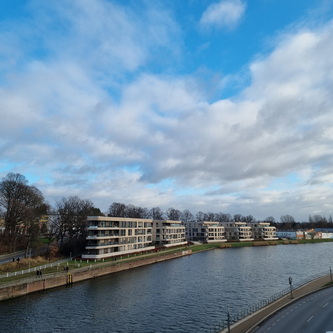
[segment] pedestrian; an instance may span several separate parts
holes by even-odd
[[[36,270],[36,276],[38,279],[39,275],[39,270]]]
[[[39,273],[40,277],[42,277],[42,270],[40,270]]]
[[[15,257],[13,257],[12,261],[15,262]]]

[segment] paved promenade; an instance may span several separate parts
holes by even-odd
[[[330,274],[310,282],[307,284],[297,289],[293,290],[293,299],[290,298],[290,294],[287,295],[267,306],[247,317],[242,320],[231,326],[230,331],[232,333],[248,333],[255,332],[257,325],[266,318],[272,314],[276,312],[281,308],[291,303],[295,300],[301,297],[318,290],[324,287],[328,283],[330,282]],[[223,333],[228,331],[228,329],[222,331]]]

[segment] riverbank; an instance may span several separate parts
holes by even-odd
[[[232,248],[249,247],[264,246],[285,245],[289,245],[310,244],[314,244],[326,242],[333,242],[333,239],[308,239],[304,240],[282,239],[283,240],[266,241],[234,242],[218,243],[214,243],[195,245],[191,245],[190,247],[193,253],[207,250],[216,249],[225,249]]]
[[[68,270],[58,271],[54,273],[42,274],[42,276],[36,274],[36,276],[23,278],[18,280],[13,280],[2,284],[0,288],[0,301],[29,294],[35,292],[73,284],[82,281],[113,273],[135,268],[142,266],[149,265],[168,260],[184,257],[193,254],[190,249],[177,252],[165,253],[158,255],[150,255],[142,256],[133,260],[129,259],[119,260],[116,262],[104,262],[93,265],[88,265],[84,267],[80,267]]]
[[[172,259],[199,252],[216,249],[225,249],[254,246],[252,247],[263,246],[309,244],[325,242],[333,242],[333,239],[319,239],[317,240],[287,240],[265,241],[238,242],[200,244],[188,246],[163,252],[130,256],[118,259],[117,261],[111,260],[100,262],[77,261],[72,260],[65,263],[60,266],[60,264],[56,265],[51,268],[43,269],[43,277],[37,276],[36,271],[41,269],[37,267],[29,268],[29,274],[16,275],[9,278],[0,278],[0,300],[21,296],[32,292],[39,291],[72,284],[81,281],[99,276],[150,264]],[[64,270],[67,266],[69,271]]]

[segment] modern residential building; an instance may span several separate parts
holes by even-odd
[[[152,220],[153,225],[152,232],[153,243],[157,246],[161,246],[168,247],[178,245],[183,245],[187,244],[185,237],[185,226],[181,225],[181,221],[165,220]]]
[[[129,254],[141,251],[152,250],[154,249],[152,237],[152,228],[153,224],[151,219],[141,219],[116,217],[94,216],[87,217],[87,228],[88,232],[86,248],[86,253],[82,255],[82,259],[101,259],[115,256],[123,254]]]
[[[221,225],[225,227],[226,237],[228,241],[253,241],[254,239],[253,235],[252,234],[252,228],[245,222],[222,222]]]
[[[188,222],[184,223],[186,230],[186,239],[189,241],[198,241],[207,243],[218,242],[226,242],[227,240],[225,236],[225,230],[224,226],[220,225],[219,222],[201,221],[203,222]]]
[[[252,223],[249,223],[248,226],[251,226],[252,233],[252,237],[257,240],[277,240],[278,238],[276,235],[276,228],[272,226],[271,227],[269,222],[256,222]]]
[[[82,259],[100,259],[139,252],[145,251],[154,250],[156,245],[166,247],[188,244],[185,238],[185,228],[180,221],[158,220],[134,218],[111,217],[99,216],[91,216],[87,218],[87,227],[88,235],[86,239],[86,253],[82,255]]]

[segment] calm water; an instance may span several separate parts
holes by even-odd
[[[292,276],[295,283],[325,270],[328,274],[333,262],[332,256],[333,243],[322,243],[320,244],[292,245],[215,250],[196,254],[187,257],[115,274],[76,284],[71,288],[60,288],[6,301],[0,302],[0,332],[34,332],[78,332],[82,333],[105,332],[143,333],[156,332],[201,332],[225,320],[228,305],[231,312],[242,309],[289,286],[287,277]]]

